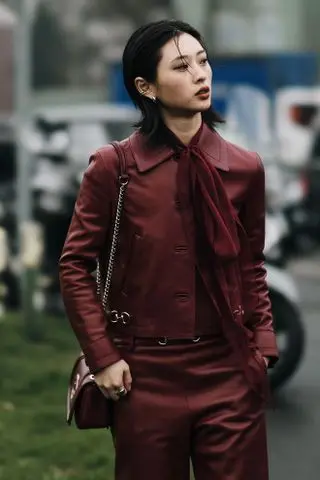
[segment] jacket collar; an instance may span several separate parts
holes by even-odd
[[[171,158],[175,155],[175,151],[168,146],[156,147],[152,147],[148,145],[143,135],[138,130],[129,138],[132,153],[134,158],[139,172],[143,173],[148,171]],[[229,170],[227,155],[226,148],[227,150],[226,142],[218,133],[211,130],[205,125],[203,125],[202,131],[199,139],[198,146],[216,168],[225,171]]]

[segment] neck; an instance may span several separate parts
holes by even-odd
[[[198,113],[189,118],[183,118],[173,117],[164,112],[163,113],[164,121],[166,125],[183,144],[188,145],[191,140],[201,127],[202,119],[201,113]]]

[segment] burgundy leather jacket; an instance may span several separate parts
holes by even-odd
[[[174,151],[168,147],[152,148],[148,146],[142,134],[136,132],[123,142],[127,160],[130,179],[127,191],[121,226],[120,243],[112,283],[110,305],[131,314],[132,319],[125,331],[136,336],[184,338],[194,336],[195,298],[195,247],[187,240],[182,221],[182,208],[177,199],[176,183],[177,163],[174,157]],[[95,269],[97,256],[106,259],[111,226],[117,197],[119,164],[115,150],[110,145],[101,148],[92,155],[81,185],[73,216],[60,261],[60,277],[62,294],[68,316],[91,370],[96,372],[122,358],[106,329],[106,319],[97,296],[95,282],[92,273]],[[253,263],[244,275],[254,275],[254,294],[257,298],[255,311],[242,312],[242,321],[253,335],[255,343],[263,355],[276,359],[278,355],[274,331],[263,256],[265,228],[265,192],[264,169],[257,154],[246,151],[224,140],[204,125],[198,145],[220,173],[229,196],[249,239]],[[238,291],[238,298],[234,298],[234,311],[238,316],[241,309],[241,297]]]

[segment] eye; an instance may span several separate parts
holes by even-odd
[[[174,70],[185,71],[187,71],[189,67],[189,65],[187,64],[181,64],[174,68]]]
[[[200,62],[201,65],[206,65],[208,62],[208,58],[203,58]]]

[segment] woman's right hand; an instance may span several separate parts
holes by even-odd
[[[126,391],[125,394],[131,390],[132,379],[129,366],[124,360],[121,360],[105,368],[94,375],[95,381],[99,387],[106,397],[111,399],[117,402],[123,395],[118,394],[119,390],[125,388]]]

